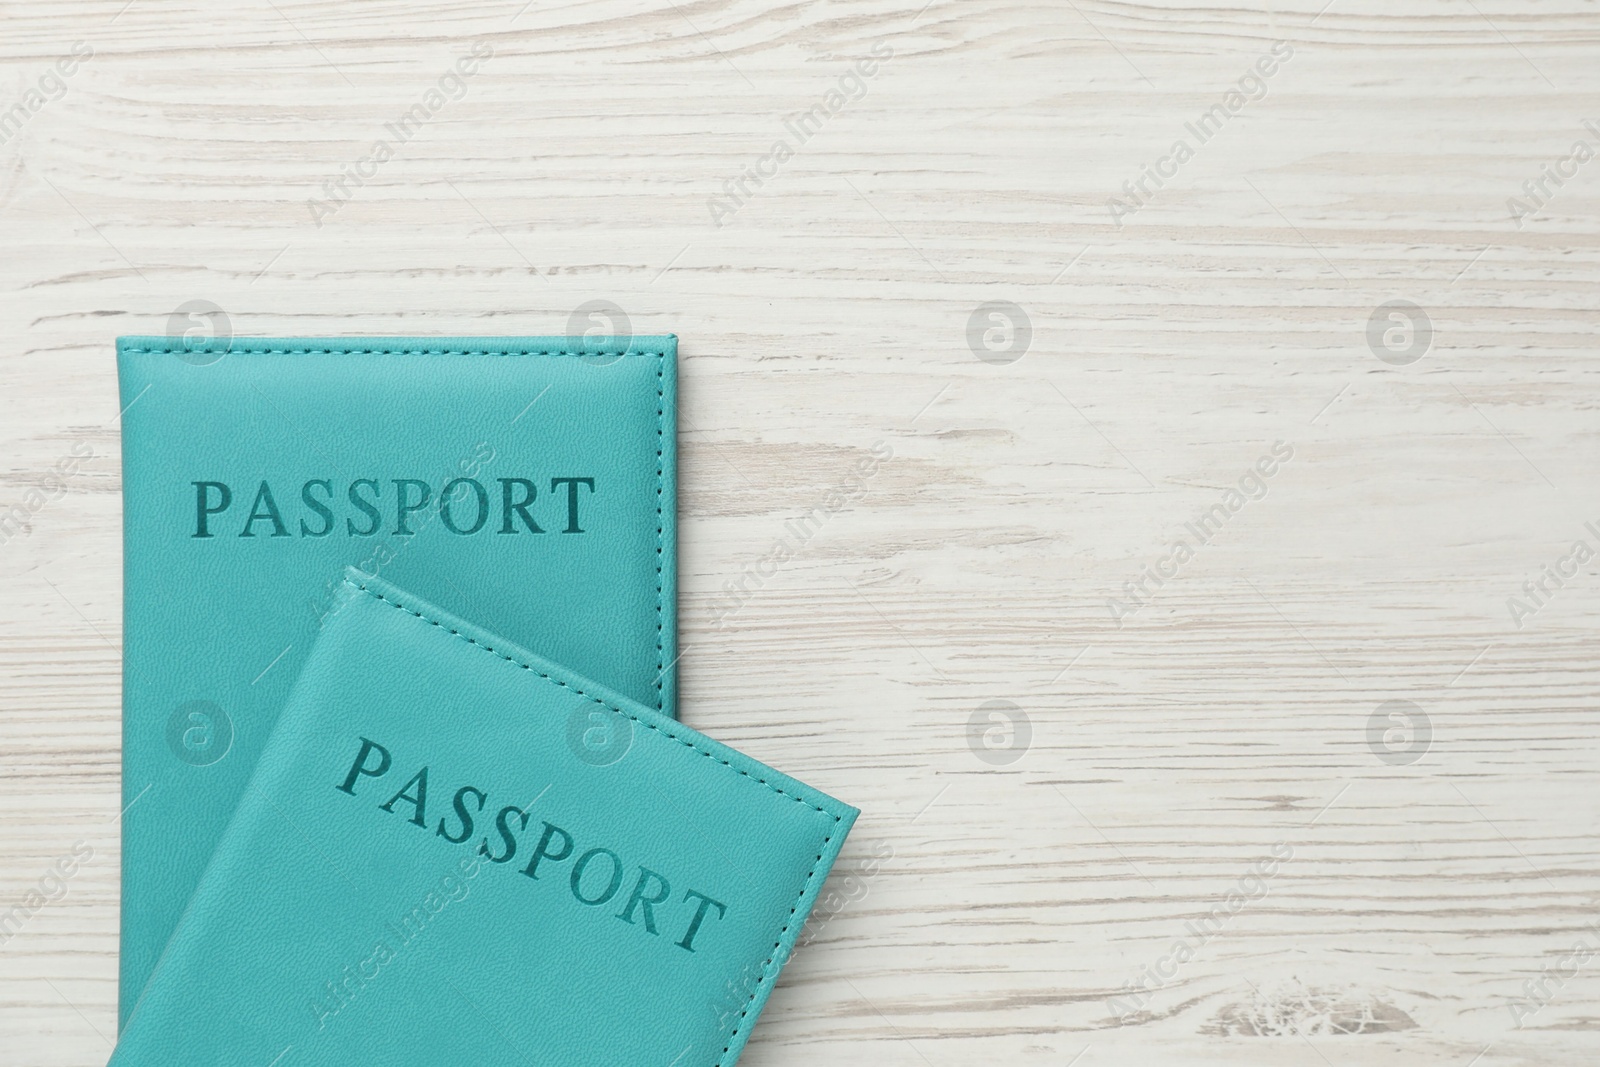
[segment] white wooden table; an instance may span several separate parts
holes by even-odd
[[[175,308],[209,301],[239,334],[559,333],[589,300],[614,302],[637,331],[681,335],[683,691],[685,720],[862,807],[827,920],[786,973],[743,1062],[777,1064],[1593,1064],[1600,1055],[1600,963],[1572,946],[1600,947],[1600,729],[1595,652],[1600,566],[1572,544],[1598,551],[1600,167],[1600,128],[1600,9],[1590,0],[1312,0],[1243,8],[1188,3],[682,0],[468,5],[19,1],[0,14],[0,108],[18,103],[0,149],[0,513],[23,515],[0,552],[0,913],[50,894],[0,946],[0,1067],[101,1064],[114,1029],[119,797],[120,483],[113,336],[165,331]],[[801,539],[790,524],[835,494],[843,506]],[[722,590],[748,569],[770,572],[736,607]],[[477,45],[484,59],[459,89],[441,75]],[[48,872],[76,848],[93,854],[60,882]],[[783,537],[802,542],[780,567],[767,561]]]

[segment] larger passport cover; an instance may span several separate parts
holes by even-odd
[[[393,586],[352,572],[207,871],[122,1035],[110,1067],[344,1067],[356,1064],[728,1067],[737,1060],[857,815],[856,809]],[[734,993],[737,1011],[717,1010]]]
[[[443,607],[462,613],[661,713],[675,713],[675,337],[649,337],[616,344],[560,338],[234,340],[231,345],[135,336],[118,340],[123,430],[125,584],[122,925],[119,1023],[125,1021],[217,844],[300,668],[335,601],[344,565],[399,582]]]

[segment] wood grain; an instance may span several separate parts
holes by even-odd
[[[1591,1064],[1600,1050],[1599,961],[1571,962],[1573,944],[1600,945],[1600,715],[1596,703],[1597,564],[1588,561],[1518,627],[1506,603],[1597,523],[1600,162],[1586,162],[1519,226],[1506,203],[1600,124],[1600,10],[1585,0],[1274,3],[1255,8],[1100,0],[766,3],[756,0],[460,5],[262,3],[227,12],[198,4],[21,1],[0,14],[0,106],[8,108],[81,40],[94,54],[0,151],[0,511],[26,500],[77,447],[91,454],[0,548],[0,911],[17,904],[80,840],[94,855],[0,950],[0,1066],[101,1064],[114,1029],[119,797],[120,486],[113,336],[160,331],[186,300],[214,301],[240,334],[559,333],[585,300],[614,300],[638,330],[682,336],[682,683],[685,720],[864,808],[826,919],[786,972],[744,1061],[749,1064]],[[1106,607],[1278,443],[1294,455],[1120,627]],[[493,58],[318,226],[312,205],[478,41]],[[1131,215],[1107,207],[1280,41],[1293,55]],[[1425,308],[1434,334],[1421,361],[1394,367],[1368,348],[1368,317],[1390,299]],[[1025,355],[997,366],[968,350],[969,316],[989,300],[1020,304],[1034,330]],[[724,589],[838,488],[849,501],[732,612]],[[1375,709],[1409,700],[1429,718],[1432,742],[1414,763],[1384,763],[1367,732]],[[1027,714],[1032,738],[1015,763],[990,764],[970,719],[994,700]],[[875,44],[890,57],[801,144],[785,121],[822,103]],[[716,224],[713,200],[787,137],[794,152]],[[1174,971],[1120,1018],[1117,999],[1152,966]],[[1250,897],[1203,939],[1192,928],[1244,884]],[[893,453],[867,478],[852,473],[875,446]],[[1276,846],[1291,856],[1244,883]]]

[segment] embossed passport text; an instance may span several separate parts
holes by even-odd
[[[858,812],[660,714],[479,629],[385,583],[351,570],[219,848],[123,1035],[111,1067],[387,1063],[669,1064],[727,1067],[737,1059]],[[723,1009],[730,988],[742,991],[738,1012]]]
[[[660,712],[673,713],[675,642],[675,338],[640,338],[619,345],[564,338],[263,340],[203,343],[166,338],[125,338],[119,342],[125,502],[125,615],[121,1019],[125,1019],[211,856],[288,692],[328,614],[344,565],[393,581],[459,611]]]

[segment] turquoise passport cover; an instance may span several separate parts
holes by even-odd
[[[640,704],[462,621],[387,583],[350,571],[228,829],[123,1034],[111,1067],[300,1067],[363,1064],[518,1064],[724,1067],[736,1061],[857,814],[856,810]],[[742,1011],[720,1011],[730,988],[748,992]]]
[[[660,712],[673,714],[675,642],[675,338],[655,336],[617,345],[564,338],[243,340],[217,346],[164,338],[123,338],[117,347],[123,411],[125,606],[122,901],[120,1019],[124,1021],[200,877],[331,605],[345,564],[399,583]]]

